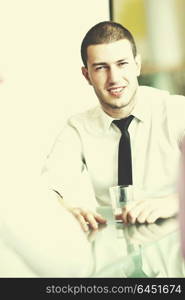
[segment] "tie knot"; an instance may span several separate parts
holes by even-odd
[[[122,132],[126,131],[128,128],[131,122],[134,117],[135,116],[131,115],[126,118],[118,120],[114,120],[113,122],[121,131]]]

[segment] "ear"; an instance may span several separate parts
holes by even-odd
[[[136,67],[137,75],[138,77],[140,75],[141,69],[141,58],[140,54],[137,54],[135,58]]]
[[[81,69],[82,71],[83,76],[84,76],[90,85],[92,85],[89,77],[88,69],[87,68],[83,66]]]

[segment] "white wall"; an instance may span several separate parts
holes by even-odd
[[[34,182],[38,175],[44,158],[48,151],[55,136],[65,120],[69,115],[84,110],[98,102],[97,101],[91,88],[82,77],[80,67],[81,67],[80,48],[81,40],[88,29],[97,22],[109,19],[108,0],[36,0],[0,0],[0,78],[4,80],[0,85],[0,119],[1,141],[1,159],[0,163],[1,169],[1,191],[3,195],[1,204],[11,201],[16,202],[21,192],[21,197],[25,193],[25,200],[34,186]]]

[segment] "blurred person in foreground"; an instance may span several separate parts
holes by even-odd
[[[185,138],[182,144],[182,151],[180,168],[179,177],[179,183],[178,187],[179,197],[179,216],[180,232],[181,244],[181,248],[182,254],[185,260]]]
[[[112,121],[126,118],[132,114],[133,118],[128,130],[130,135],[131,144],[133,187],[142,191],[142,197],[138,197],[134,202],[126,207],[120,217],[124,223],[152,223],[161,218],[167,218],[178,214],[177,174],[179,167],[180,150],[181,142],[185,134],[185,96],[170,95],[169,92],[150,87],[138,86],[138,78],[141,68],[141,58],[137,51],[135,42],[131,33],[120,24],[108,20],[97,24],[89,30],[82,41],[81,52],[83,64],[82,73],[88,83],[92,86],[100,104],[94,108],[71,117],[57,138],[53,148],[48,156],[45,171],[47,176],[49,188],[60,198],[62,203],[79,221],[83,229],[87,232],[89,224],[92,229],[98,228],[98,223],[106,223],[105,218],[95,212],[92,204],[97,205],[110,206],[109,187],[118,185],[118,150],[121,133],[119,128]],[[87,197],[83,195],[84,188],[90,183],[91,192]],[[79,99],[68,99],[73,102]],[[89,179],[84,182],[84,178]]]

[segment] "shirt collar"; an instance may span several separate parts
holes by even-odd
[[[150,106],[150,102],[149,100],[151,97],[151,91],[149,96],[149,90],[148,88],[143,86],[139,86],[137,90],[136,99],[136,103],[134,108],[131,114],[135,117],[140,121],[144,122],[148,120],[149,120],[151,112]]]
[[[110,127],[115,118],[113,118],[106,113],[105,113],[101,107],[99,107],[100,118],[101,128],[105,130],[105,131],[109,130]]]
[[[134,108],[132,112],[131,113],[134,117],[140,121],[144,122],[150,119],[151,112],[149,99],[151,99],[151,92],[149,88],[143,86],[139,86],[137,90],[136,99],[136,103]],[[104,112],[101,106],[97,106],[94,112],[94,117],[92,118],[98,122],[97,127],[97,129],[101,131],[102,132],[108,131],[112,123],[115,119]]]

